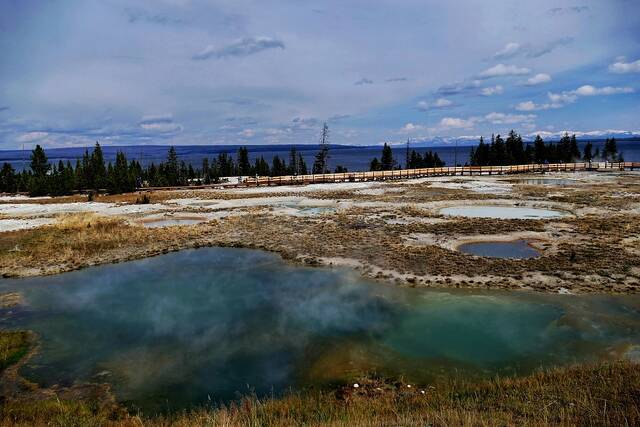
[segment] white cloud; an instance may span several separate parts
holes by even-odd
[[[444,98],[439,98],[432,102],[422,101],[417,103],[417,108],[422,111],[426,111],[432,109],[442,109],[451,107],[455,104],[451,100]]]
[[[609,71],[620,74],[631,73],[640,73],[640,59],[633,62],[627,63],[624,58],[620,58],[617,61],[609,66]]]
[[[162,115],[144,116],[142,120],[140,121],[139,126],[143,129],[147,131],[159,133],[169,133],[178,132],[182,131],[182,126],[179,124],[174,122],[172,115],[168,114]]]
[[[426,126],[419,125],[412,123],[407,123],[400,129],[400,133],[407,134],[409,134],[421,131],[427,130]]]
[[[485,115],[485,120],[493,124],[507,124],[528,123],[532,122],[537,116],[533,114],[520,115],[508,114],[493,112]]]
[[[542,44],[535,44],[529,43],[521,44],[513,42],[508,43],[505,47],[500,50],[493,55],[493,59],[500,60],[510,59],[520,55],[524,55],[528,58],[537,58],[550,53],[559,47],[565,46],[570,44],[575,40],[571,37],[563,37],[558,39],[552,40]]]
[[[174,123],[146,123],[140,125],[144,130],[161,133],[168,133],[175,132],[183,130],[182,129],[181,125]]]
[[[503,87],[500,85],[490,87],[486,87],[481,90],[482,95],[486,96],[499,95],[503,93],[504,91]]]
[[[511,58],[515,56],[520,52],[521,46],[519,43],[511,42],[504,45],[506,46],[494,54],[494,59],[507,59]]]
[[[537,117],[535,114],[508,114],[496,112],[492,112],[482,117],[471,117],[464,119],[463,118],[447,117],[443,118],[440,122],[440,130],[461,129],[469,129],[480,123],[489,123],[497,125],[510,125],[512,124],[531,125]]]
[[[590,96],[607,95],[624,94],[633,93],[634,89],[630,87],[612,87],[610,86],[599,88],[589,85],[584,85],[573,91],[574,94],[580,96]]]
[[[239,132],[239,135],[246,138],[250,138],[254,136],[255,136],[256,132],[252,129],[244,129],[243,131]]]
[[[530,78],[526,81],[525,85],[529,86],[533,86],[542,84],[550,82],[552,79],[550,75],[545,73],[540,73]]]
[[[565,91],[561,93],[556,93],[548,92],[547,96],[550,102],[542,104],[537,104],[532,101],[521,102],[516,106],[516,110],[521,111],[530,111],[554,109],[560,108],[572,103],[576,102],[579,97],[600,96],[606,96],[620,94],[625,94],[634,93],[635,89],[628,87],[614,87],[608,86],[600,88],[589,85],[584,85],[572,91]]]
[[[528,68],[511,65],[499,64],[482,72],[479,76],[485,79],[497,77],[515,76],[526,75],[532,71]]]
[[[556,105],[567,104],[575,102],[577,99],[577,97],[574,90],[569,92],[556,93],[548,92],[547,95],[552,104]]]
[[[48,136],[48,132],[33,131],[35,132],[29,132],[22,135],[15,140],[19,143],[28,143],[38,141],[43,139]]]
[[[477,88],[481,85],[482,81],[478,79],[474,79],[470,81],[457,82],[450,84],[444,85],[438,88],[437,93],[441,95],[449,96],[471,91]]]
[[[537,105],[532,101],[526,101],[520,103],[516,106],[516,110],[521,111],[534,111],[540,109],[538,105]]]
[[[448,107],[453,105],[453,102],[445,98],[438,98],[433,104],[433,106],[439,108],[443,108]]]
[[[210,45],[197,54],[193,55],[192,59],[197,60],[205,60],[213,57],[217,58],[234,57],[243,57],[258,53],[268,49],[279,48],[284,50],[285,46],[282,41],[268,37],[248,37],[236,41],[226,46],[218,48],[217,46]]]
[[[474,127],[474,126],[478,119],[474,118],[465,119],[450,117],[446,117],[440,120],[440,124],[441,128],[445,129],[451,129],[462,128],[466,129]]]

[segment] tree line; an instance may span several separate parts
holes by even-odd
[[[4,163],[0,171],[0,192],[6,193],[27,192],[32,196],[41,196],[45,195],[58,196],[84,191],[104,191],[114,194],[133,191],[137,188],[147,187],[179,186],[193,184],[209,184],[219,182],[222,177],[239,176],[266,176],[305,175],[309,173],[307,165],[302,155],[295,147],[291,148],[287,159],[275,155],[269,164],[262,155],[251,162],[248,147],[240,147],[235,158],[227,153],[220,153],[212,159],[204,158],[199,168],[180,160],[174,147],[169,147],[166,160],[158,164],[152,163],[144,168],[136,159],[129,161],[124,152],[118,151],[114,162],[105,162],[102,148],[98,141],[90,152],[86,149],[83,156],[73,164],[69,161],[50,164],[44,149],[38,144],[31,152],[29,168],[18,173],[10,163]],[[329,173],[329,127],[324,123],[320,139],[320,148],[315,157],[312,169],[313,174]],[[337,165],[335,172],[347,172],[346,168]]]
[[[113,194],[133,191],[137,188],[146,187],[180,186],[192,184],[207,184],[219,182],[222,177],[239,176],[276,176],[308,174],[308,168],[302,154],[292,147],[287,158],[273,157],[270,165],[261,155],[251,163],[247,147],[240,147],[235,158],[227,153],[220,153],[212,159],[204,158],[199,169],[179,159],[175,147],[170,147],[165,161],[144,167],[136,160],[128,160],[124,152],[118,151],[114,162],[105,162],[102,148],[97,141],[91,152],[85,150],[84,155],[73,164],[69,161],[51,164],[43,148],[38,145],[32,150],[30,168],[17,173],[10,163],[4,163],[0,171],[0,192],[8,193],[27,192],[33,196],[49,195],[54,196],[66,195],[84,191],[106,191]],[[491,143],[485,143],[481,137],[479,145],[471,149],[469,164],[481,166],[488,165],[511,165],[515,164],[572,162],[578,160],[589,161],[602,158],[606,161],[624,161],[618,151],[615,138],[607,138],[601,153],[598,147],[594,152],[592,143],[587,143],[581,153],[578,147],[575,135],[565,134],[558,143],[545,143],[539,135],[532,144],[525,144],[519,134],[512,130],[505,140],[499,135],[491,137]],[[315,174],[329,173],[329,129],[325,123],[320,138],[320,148],[314,159],[311,171]],[[421,154],[413,150],[407,156],[405,168],[443,167],[446,163],[440,159],[437,153],[430,151]],[[391,146],[385,143],[379,160],[376,156],[370,163],[370,171],[401,169],[401,165],[394,158]],[[348,172],[345,167],[339,165],[334,168],[335,173]]]
[[[601,158],[605,161],[624,161],[622,155],[618,153],[617,144],[615,138],[607,138],[602,151],[598,147],[594,152],[592,143],[588,142],[581,153],[575,135],[569,136],[566,132],[558,142],[552,142],[546,143],[538,134],[532,144],[524,143],[520,135],[512,129],[505,140],[499,135],[492,135],[491,143],[485,143],[481,136],[479,145],[471,148],[469,163],[473,166],[504,165],[558,163],[569,163],[582,160],[589,161]]]
[[[50,164],[44,149],[38,144],[31,152],[29,169],[17,172],[10,163],[4,163],[0,171],[0,192],[10,193],[27,192],[32,196],[50,195],[54,196],[67,195],[81,191],[104,191],[114,194],[133,191],[137,188],[148,186],[156,187],[188,185],[192,183],[200,183],[207,184],[219,182],[221,177],[240,176],[264,176],[303,175],[308,173],[307,165],[301,153],[293,146],[287,159],[274,156],[270,165],[261,155],[252,164],[249,159],[249,150],[245,147],[239,148],[236,158],[227,153],[220,153],[212,159],[204,158],[199,169],[179,158],[174,147],[169,147],[166,160],[158,164],[152,163],[145,168],[136,160],[128,161],[124,152],[118,151],[114,162],[105,162],[102,148],[97,141],[90,153],[87,149],[82,157],[73,164],[69,161]]]
[[[445,162],[441,160],[437,153],[430,151],[426,152],[422,155],[414,150],[412,150],[407,156],[405,167],[405,169],[430,168],[435,167],[441,167],[445,165]],[[384,171],[398,169],[403,169],[394,157],[392,149],[390,145],[384,142],[380,159],[376,157],[373,158],[370,163],[370,171]]]

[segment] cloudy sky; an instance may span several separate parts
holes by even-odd
[[[0,150],[38,143],[48,146],[86,145],[96,140],[112,145],[147,144],[214,144],[315,143],[323,120],[329,123],[333,144],[376,144],[385,141],[421,140],[439,136],[487,135],[515,128],[524,134],[561,131],[640,130],[640,2],[636,0],[455,0],[287,0],[277,1],[223,0],[0,0]]]

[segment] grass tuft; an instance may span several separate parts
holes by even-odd
[[[29,352],[30,345],[30,333],[26,331],[6,331],[0,330],[0,374],[8,367],[16,363]]]
[[[402,382],[365,378],[358,382],[358,389],[350,383],[332,391],[326,390],[295,393],[279,398],[260,399],[249,396],[229,405],[216,408],[203,408],[166,416],[132,416],[111,406],[82,401],[50,399],[39,401],[6,402],[0,409],[0,426],[19,425],[52,425],[193,426],[307,426],[424,425],[443,426],[450,425],[477,426],[534,425],[640,425],[640,366],[629,362],[617,362],[543,371],[526,377],[497,379],[476,383],[459,380],[424,388]]]

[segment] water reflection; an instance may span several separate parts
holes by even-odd
[[[365,281],[351,271],[294,267],[270,253],[239,249],[208,248],[181,252],[133,262],[102,266],[56,276],[0,281],[0,293],[18,289],[24,295],[25,305],[1,317],[4,326],[34,329],[42,339],[41,351],[21,370],[28,378],[46,385],[79,381],[107,381],[113,384],[118,399],[149,410],[181,407],[235,398],[238,392],[254,391],[261,396],[315,383],[347,378],[365,371],[404,376],[422,382],[453,371],[485,376],[495,373],[525,373],[540,366],[611,357],[625,357],[640,341],[639,297],[590,296],[586,297],[495,292],[451,292],[408,289]]]
[[[534,258],[540,256],[540,252],[531,246],[527,240],[519,240],[503,242],[499,241],[481,242],[474,242],[463,244],[457,247],[459,251],[473,255],[484,257],[488,257],[512,259],[525,259]]]

